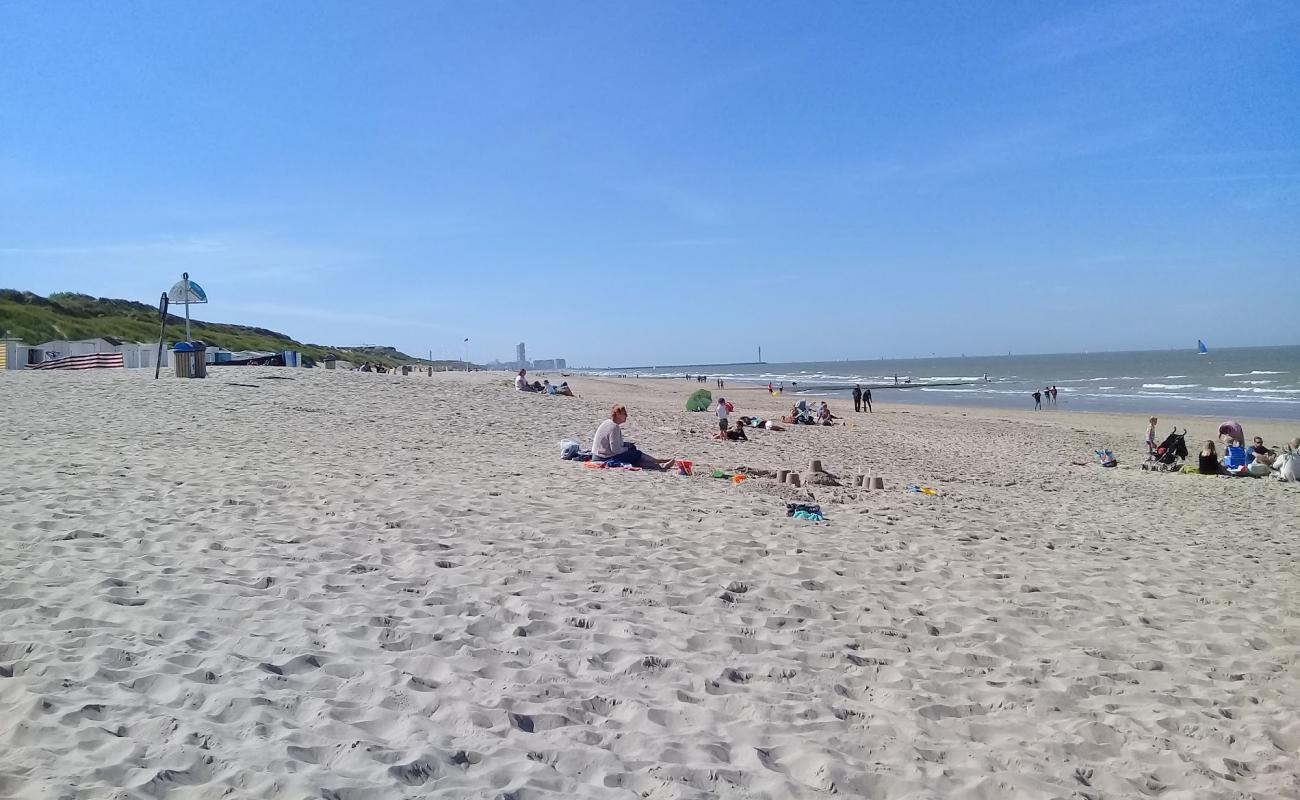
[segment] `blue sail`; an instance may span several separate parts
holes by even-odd
[[[1208,349],[1206,345],[1203,340],[1198,340],[1198,354],[1208,354]]]

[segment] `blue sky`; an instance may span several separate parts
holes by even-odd
[[[474,359],[512,358],[514,342],[527,341],[530,355],[595,365],[749,360],[760,344],[768,361],[969,353],[1043,352],[1183,346],[1201,336],[1221,346],[1300,343],[1294,314],[1300,291],[1300,5],[1293,2],[957,3],[75,3],[0,3],[0,286],[44,292],[67,290],[153,302],[186,268],[213,300],[197,317],[271,327],[307,341],[335,344],[379,343],[456,358],[466,336]]]

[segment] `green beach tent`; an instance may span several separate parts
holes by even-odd
[[[711,393],[708,390],[702,389],[693,393],[688,400],[686,404],[686,410],[694,412],[707,411],[712,403]]]

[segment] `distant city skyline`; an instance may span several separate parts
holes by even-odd
[[[325,5],[125,2],[112,4],[0,3],[0,286],[45,294],[64,290],[152,303],[187,270],[210,296],[201,318],[270,328],[313,343],[368,341],[452,360],[503,357],[523,338],[534,352],[584,364],[747,362],[761,343],[767,362],[936,355],[1162,349],[1205,338],[1218,347],[1297,343],[1300,331],[1285,322],[1300,288],[1300,80],[1300,4],[1283,1],[901,5],[619,4]]]

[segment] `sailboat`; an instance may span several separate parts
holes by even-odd
[[[1200,355],[1208,354],[1208,349],[1204,341],[1198,339],[1197,346],[1197,354]]]

